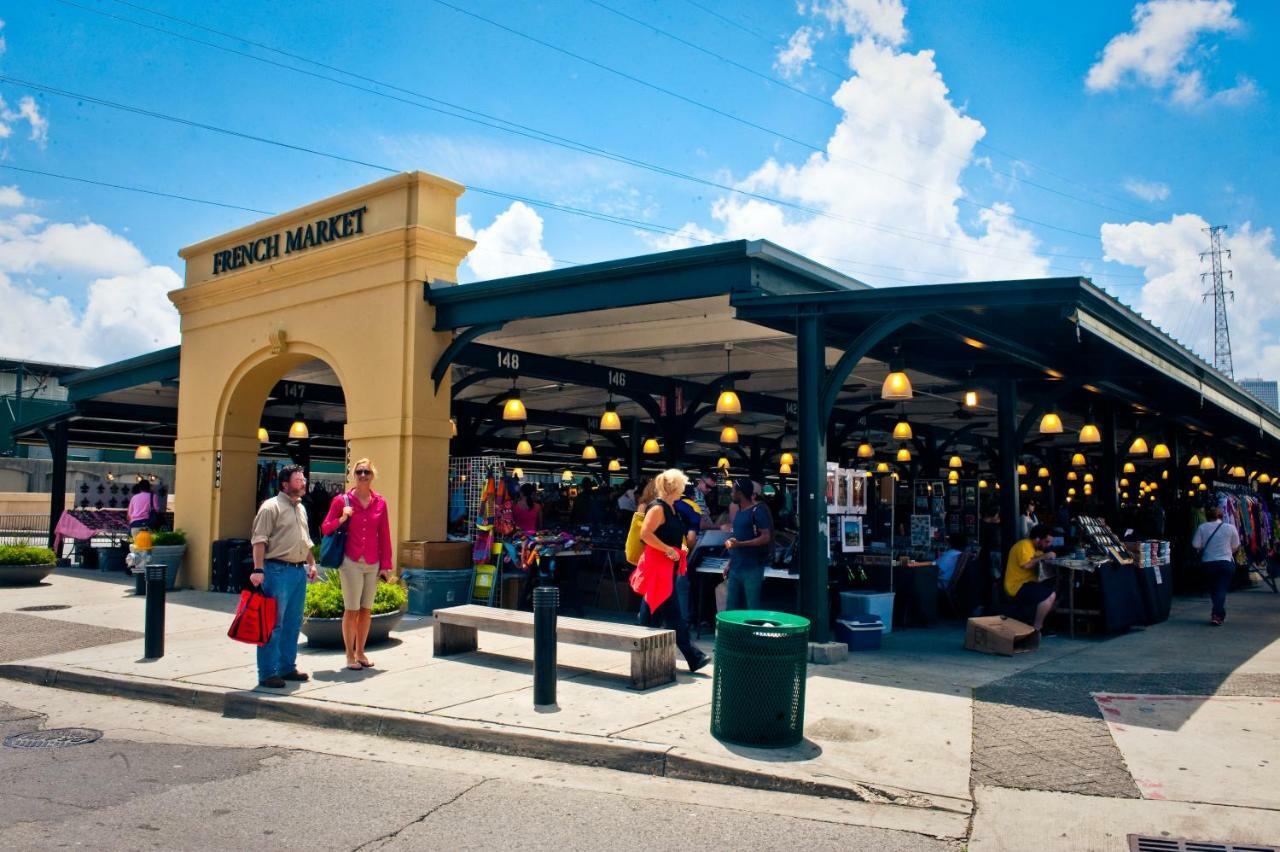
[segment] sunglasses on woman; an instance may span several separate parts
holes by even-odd
[[[355,475],[359,477],[365,477],[372,476],[372,471],[367,469],[359,469],[355,471]]]

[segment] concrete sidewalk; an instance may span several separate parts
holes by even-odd
[[[257,688],[252,648],[232,642],[225,635],[236,600],[233,596],[186,591],[169,595],[166,656],[144,662],[140,638],[119,641],[109,632],[101,645],[0,663],[0,676],[67,688],[179,704],[235,716],[286,720],[460,747],[702,781],[847,799],[852,807],[868,808],[867,824],[950,837],[967,837],[976,789],[1012,788],[1133,798],[1164,788],[1194,801],[1232,805],[1243,801],[1206,792],[1187,778],[1163,788],[1150,785],[1171,769],[1157,760],[1202,728],[1224,736],[1222,723],[1200,704],[1187,704],[1183,715],[1201,713],[1204,725],[1170,724],[1139,737],[1112,734],[1091,693],[1161,692],[1160,683],[1186,686],[1187,694],[1276,694],[1271,678],[1280,678],[1280,642],[1274,641],[1280,604],[1271,595],[1232,595],[1229,629],[1208,629],[1200,601],[1179,601],[1169,623],[1109,640],[1047,637],[1038,652],[1005,659],[962,650],[963,631],[955,626],[892,633],[879,652],[855,655],[839,666],[809,666],[804,743],[794,749],[764,750],[726,746],[709,735],[712,676],[679,670],[677,683],[643,692],[628,689],[626,654],[561,644],[558,713],[533,711],[531,647],[527,640],[481,632],[479,652],[442,659],[432,657],[431,618],[405,619],[390,644],[370,651],[377,670],[346,671],[342,652],[301,649],[300,665],[313,679],[282,694]],[[21,607],[67,604],[68,608],[31,614],[95,628],[141,630],[144,604],[124,582],[85,572],[60,570],[44,587],[0,590],[0,620]],[[1243,775],[1250,785],[1275,781],[1264,764]],[[1268,706],[1257,718],[1257,731],[1280,733]],[[1131,750],[1143,772],[1141,788],[1125,763]],[[1216,783],[1232,776],[1229,767],[1211,777]]]

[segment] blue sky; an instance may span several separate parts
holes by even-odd
[[[623,0],[504,3],[493,0],[422,0],[327,6],[230,2],[209,6],[162,0],[32,0],[0,7],[5,50],[0,55],[0,163],[277,212],[380,177],[384,171],[131,113],[47,91],[58,89],[397,169],[425,169],[479,187],[627,219],[619,225],[469,192],[460,200],[461,228],[481,244],[461,272],[462,281],[735,237],[767,237],[876,285],[1086,273],[1202,353],[1210,352],[1211,313],[1199,303],[1203,224],[1228,224],[1237,300],[1231,315],[1238,373],[1280,375],[1280,312],[1268,294],[1280,278],[1272,231],[1278,220],[1277,127],[1279,4],[1222,0],[1063,3],[819,0],[815,3]],[[253,213],[0,170],[0,294],[12,308],[0,321],[2,354],[89,363],[111,360],[176,341],[176,323],[163,291],[179,285],[178,247],[260,218]],[[686,180],[556,146],[429,109],[440,101],[690,176]],[[32,323],[55,333],[28,336]]]

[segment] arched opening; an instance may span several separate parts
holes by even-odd
[[[278,471],[287,464],[300,464],[306,469],[309,486],[306,505],[314,539],[319,541],[319,525],[333,495],[339,493],[346,481],[347,443],[345,437],[347,418],[346,398],[339,375],[325,359],[307,351],[274,356],[247,369],[233,385],[222,419],[220,460],[215,460],[214,482],[220,498],[216,527],[219,538],[248,537],[257,505],[278,490]]]

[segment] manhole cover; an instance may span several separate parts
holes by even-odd
[[[37,605],[20,607],[15,611],[26,612],[35,612],[52,611],[69,609],[71,605],[59,604],[49,604],[45,605]]]
[[[1128,834],[1129,848],[1131,852],[1277,852],[1278,847],[1271,845],[1259,845],[1228,842],[1190,840],[1182,838],[1145,836]]]
[[[91,743],[102,737],[102,731],[84,728],[62,728],[60,729],[50,729],[16,734],[6,737],[3,742],[4,747],[29,749],[42,748],[60,748]]]

